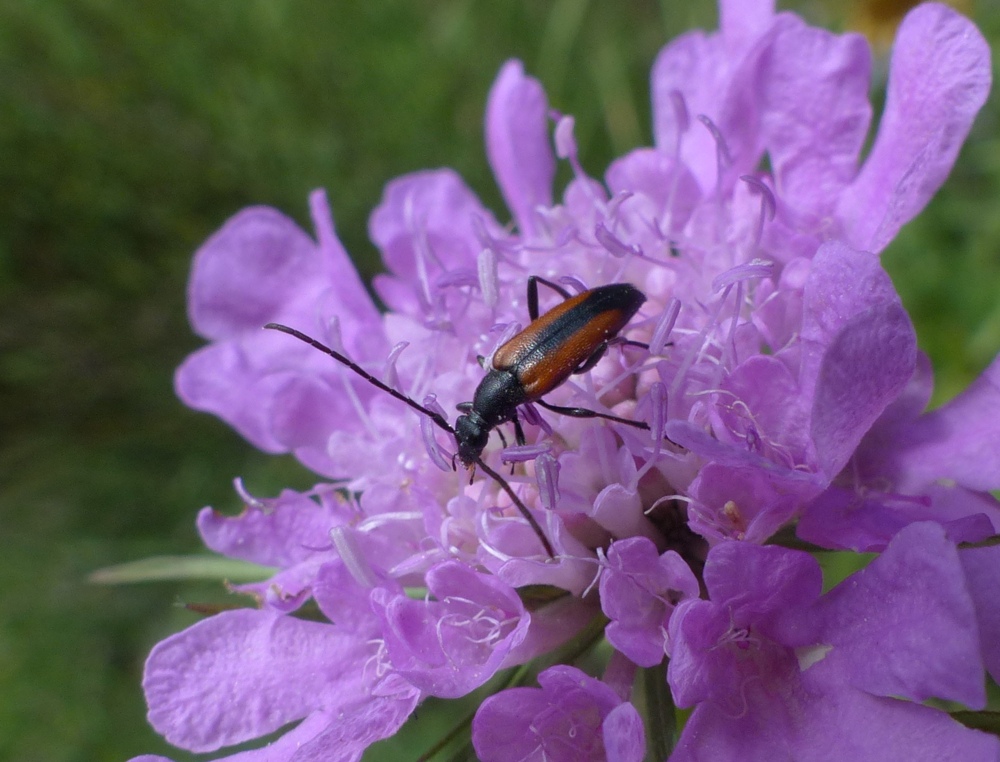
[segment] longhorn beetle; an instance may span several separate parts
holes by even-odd
[[[433,423],[454,437],[457,447],[456,457],[468,468],[479,467],[505,491],[540,539],[548,555],[554,557],[552,546],[537,521],[504,478],[481,459],[491,431],[507,421],[513,422],[517,444],[524,444],[525,438],[517,413],[519,405],[533,402],[548,410],[575,417],[602,418],[642,429],[650,428],[646,423],[582,408],[557,406],[540,399],[573,375],[586,372],[593,367],[646,300],[645,295],[631,284],[613,284],[597,287],[572,296],[565,289],[543,278],[532,276],[528,278],[527,296],[530,324],[495,351],[491,368],[476,389],[472,401],[458,404],[459,415],[453,428],[445,418],[379,380],[348,358],[296,329],[270,322],[264,328],[284,332],[327,354],[370,383],[430,418]],[[538,314],[538,283],[543,283],[561,295],[564,301],[543,315]],[[648,345],[623,339],[621,343],[648,349]]]

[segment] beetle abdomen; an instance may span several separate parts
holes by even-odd
[[[527,401],[537,399],[558,386],[607,342],[621,331],[646,300],[645,295],[630,284],[612,284],[587,291],[566,300],[537,319],[498,349],[491,364],[495,370],[511,372],[523,387]]]

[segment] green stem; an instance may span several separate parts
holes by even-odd
[[[668,758],[674,746],[676,734],[676,711],[666,678],[667,659],[660,664],[651,668],[642,669],[642,689],[645,702],[647,748],[646,759],[652,762],[660,762]]]

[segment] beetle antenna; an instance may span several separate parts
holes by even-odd
[[[498,473],[485,464],[481,458],[477,458],[475,462],[487,475],[494,479],[509,496],[519,511],[529,524],[541,542],[546,552],[550,558],[555,558],[555,554],[551,544],[540,525],[507,481]]]
[[[425,407],[406,395],[392,388],[365,370],[359,365],[345,356],[307,335],[293,328],[277,323],[268,323],[262,328],[280,331],[292,336],[331,357],[348,368],[373,385],[397,399],[405,403],[415,410],[427,416],[439,427],[454,436],[455,432],[452,426],[439,414]]]
[[[455,437],[455,430],[441,415],[425,407],[406,395],[390,387],[344,355],[296,329],[277,323],[268,323],[263,328],[280,331],[292,336],[327,355],[348,368],[363,379],[427,417],[440,428]],[[538,537],[550,559],[555,557],[554,550],[540,525],[507,481],[483,462],[482,458],[476,458],[476,464],[504,490]]]

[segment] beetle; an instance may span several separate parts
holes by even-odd
[[[497,349],[492,358],[491,367],[476,389],[472,400],[457,405],[460,413],[453,428],[444,417],[384,383],[347,357],[294,328],[270,322],[264,328],[286,333],[330,356],[370,383],[424,415],[454,438],[457,446],[456,456],[469,470],[477,467],[496,481],[507,494],[538,536],[549,556],[554,557],[552,546],[536,520],[505,479],[483,461],[482,456],[491,431],[506,422],[513,422],[517,444],[524,444],[525,438],[516,409],[527,403],[535,403],[548,410],[575,417],[601,418],[646,430],[649,424],[587,409],[553,405],[540,399],[573,376],[594,368],[612,342],[649,349],[647,344],[616,338],[646,301],[645,295],[631,284],[623,283],[600,286],[572,296],[560,286],[537,276],[529,276],[527,290],[530,324]],[[541,316],[538,311],[538,283],[544,284],[562,296],[564,301]]]
[[[626,283],[601,286],[573,296],[559,286],[537,276],[528,279],[528,306],[531,324],[497,349],[492,358],[492,367],[476,389],[472,401],[457,405],[462,414],[456,420],[454,433],[458,449],[457,456],[466,467],[475,465],[485,447],[491,430],[508,421],[514,424],[517,444],[524,444],[525,439],[517,414],[517,407],[532,401],[549,410],[576,417],[599,417],[648,430],[648,424],[582,408],[569,408],[549,404],[540,398],[562,384],[572,375],[587,372],[600,360],[610,343],[632,318],[647,299],[636,287]],[[564,297],[564,301],[540,317],[538,313],[538,283],[543,283]],[[626,342],[634,346],[649,347],[638,342]]]

